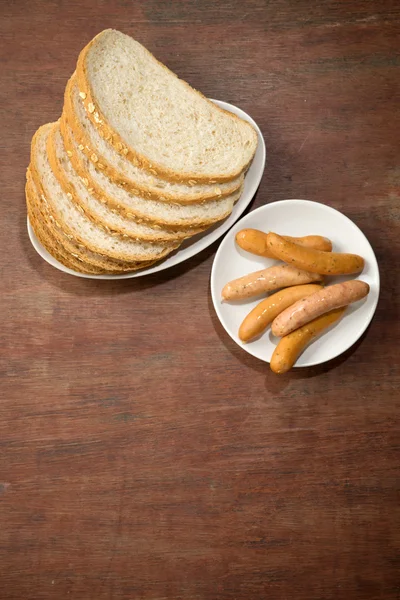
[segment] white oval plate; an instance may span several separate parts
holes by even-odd
[[[316,365],[330,360],[344,352],[357,341],[366,329],[374,314],[378,302],[380,281],[378,265],[370,243],[360,229],[347,217],[331,207],[311,201],[294,199],[280,201],[260,207],[247,215],[233,226],[218,249],[213,264],[211,276],[211,291],[213,303],[217,314],[223,326],[232,339],[248,353],[266,362],[270,362],[272,354],[278,342],[268,328],[260,338],[245,344],[238,338],[238,330],[243,319],[258,303],[262,297],[251,301],[243,301],[239,303],[226,303],[221,301],[221,292],[224,285],[228,282],[251,272],[277,264],[274,260],[256,256],[240,249],[235,242],[236,233],[245,228],[254,228],[286,235],[301,236],[316,234],[327,237],[333,241],[333,251],[355,253],[365,257],[365,269],[361,275],[325,278],[328,284],[355,278],[359,278],[370,285],[370,292],[366,299],[350,306],[341,321],[309,345],[298,359],[296,367],[306,367]]]
[[[237,115],[252,124],[258,134],[258,144],[255,156],[245,178],[243,193],[234,207],[230,216],[220,223],[213,226],[206,231],[187,240],[175,251],[164,260],[151,267],[128,273],[113,275],[92,275],[76,272],[64,266],[51,255],[41,244],[36,237],[28,218],[27,225],[29,237],[33,246],[40,256],[51,265],[63,272],[83,278],[108,280],[125,279],[139,277],[167,269],[189,259],[209,246],[227,231],[235,222],[248,206],[256,192],[261,180],[265,165],[266,152],[264,140],[260,129],[253,119],[246,113],[234,105],[221,101],[212,100],[219,106]]]

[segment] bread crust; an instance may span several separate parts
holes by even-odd
[[[114,263],[109,260],[116,261],[116,266],[121,267],[126,271],[146,267],[155,262],[155,259],[146,259],[140,260],[128,259],[120,253],[113,251],[106,254],[103,250],[92,243],[88,243],[73,231],[65,222],[59,223],[52,212],[51,207],[52,199],[36,168],[35,162],[35,155],[37,151],[37,146],[38,138],[43,132],[43,128],[51,127],[54,124],[48,124],[40,127],[34,135],[32,140],[31,149],[31,160],[30,171],[39,195],[43,201],[42,206],[46,206],[46,210],[41,214],[45,224],[50,222],[54,224],[56,229],[75,244],[81,247],[84,252],[88,250],[99,256],[99,260],[103,261],[104,268],[108,268],[109,265]],[[167,250],[164,255],[170,252]],[[157,260],[161,260],[160,256]]]
[[[32,196],[28,181],[26,183],[26,188],[27,210],[30,224],[37,238],[43,247],[59,262],[68,268],[81,273],[90,274],[101,274],[105,272],[100,269],[97,269],[70,255],[60,246],[54,238],[52,238],[49,232],[44,230],[41,219],[37,217],[37,214],[32,205]]]
[[[38,240],[50,254],[65,266],[75,271],[90,274],[96,274],[115,273],[115,271],[106,270],[88,263],[75,252],[71,252],[64,246],[63,246],[50,228],[45,226],[40,210],[38,208],[38,200],[36,191],[30,174],[28,172],[25,189],[28,214],[30,223]]]
[[[69,236],[57,227],[55,219],[51,219],[51,214],[48,210],[48,203],[43,201],[45,199],[40,197],[34,182],[31,171],[30,165],[27,172],[27,182],[30,193],[29,198],[31,209],[35,209],[35,217],[50,238],[54,241],[54,245],[59,249],[63,249],[64,253],[69,257],[75,258],[89,268],[102,273],[116,274],[132,270],[131,266],[124,262],[111,259],[91,252],[73,240],[72,236]],[[153,264],[154,261],[143,265],[140,262],[140,268]]]
[[[88,53],[99,37],[111,30],[104,30],[94,37],[81,52],[78,58],[76,70],[77,81],[83,104],[89,118],[105,139],[113,146],[116,151],[134,164],[169,181],[184,183],[191,181],[195,183],[208,183],[211,179],[218,183],[227,182],[239,176],[246,171],[250,164],[255,152],[249,161],[240,169],[224,175],[218,173],[203,175],[196,173],[183,174],[172,170],[154,162],[150,162],[147,158],[136,151],[125,142],[118,133],[114,131],[101,111],[93,94],[87,74],[86,60]],[[187,82],[180,80],[185,86],[198,95],[217,110],[228,115],[239,122],[244,121],[237,116],[217,106],[202,94],[190,86]],[[165,70],[173,77],[177,77],[174,73],[156,59],[148,50],[144,48],[147,53]],[[257,145],[257,133],[249,123],[255,137],[255,149]]]

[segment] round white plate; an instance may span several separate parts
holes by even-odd
[[[298,359],[296,366],[301,367],[311,366],[328,361],[344,352],[357,341],[366,329],[374,314],[379,296],[379,270],[372,247],[363,233],[349,218],[331,207],[315,202],[294,199],[281,201],[260,207],[247,215],[233,226],[217,250],[211,273],[211,293],[216,312],[223,326],[232,339],[247,352],[268,363],[279,340],[272,335],[269,327],[257,340],[245,344],[238,338],[238,330],[243,319],[258,303],[262,297],[239,303],[221,302],[221,292],[224,285],[228,282],[251,272],[277,264],[278,261],[257,256],[240,249],[235,242],[236,233],[245,228],[253,228],[296,237],[315,234],[325,236],[333,241],[333,251],[355,253],[365,257],[365,269],[360,275],[325,278],[328,284],[356,278],[367,282],[370,286],[370,292],[366,299],[350,306],[342,319],[327,332],[310,344]]]
[[[109,280],[135,278],[167,269],[176,265],[192,257],[209,246],[227,231],[235,222],[248,206],[259,186],[264,169],[266,154],[265,143],[260,129],[253,119],[246,113],[234,105],[222,101],[212,100],[219,106],[237,115],[252,124],[258,134],[258,144],[255,156],[245,178],[243,193],[234,207],[230,216],[220,223],[210,228],[206,231],[187,240],[175,251],[164,260],[151,267],[129,273],[114,275],[92,275],[76,272],[66,267],[49,254],[37,239],[28,219],[27,225],[29,237],[34,248],[43,259],[56,268],[66,273],[84,278]]]

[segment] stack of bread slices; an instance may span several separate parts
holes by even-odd
[[[93,274],[115,274],[143,268],[166,257],[185,240],[227,217],[241,194],[245,172],[251,162],[257,146],[257,135],[251,125],[212,103],[162,65],[138,42],[116,30],[105,30],[93,39],[80,54],[75,71],[66,87],[63,111],[60,121],[43,125],[33,136],[30,163],[27,173],[26,196],[30,223],[39,241],[57,260],[74,271]]]

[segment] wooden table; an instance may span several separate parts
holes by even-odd
[[[0,18],[2,55],[1,114],[1,266],[0,539],[0,597],[5,600],[79,599],[302,600],[400,599],[399,422],[399,392],[400,110],[400,7],[396,1],[227,0],[131,2],[127,0],[2,0]],[[209,291],[210,268],[218,243],[181,266],[149,277],[120,282],[95,282],[66,276],[47,265],[34,251],[27,237],[23,187],[31,137],[38,126],[61,115],[63,89],[81,48],[95,33],[110,25],[134,36],[184,78],[208,95],[239,105],[258,121],[268,145],[267,169],[252,208],[284,198],[310,198],[344,211],[365,232],[376,252],[381,271],[382,291],[377,313],[365,337],[342,357],[319,368],[296,370],[284,377],[274,376],[266,365],[244,353],[226,335],[214,314]]]

